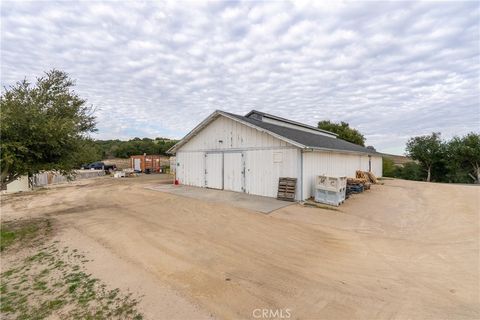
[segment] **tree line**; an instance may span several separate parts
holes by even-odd
[[[128,158],[132,155],[151,154],[167,155],[167,151],[178,141],[159,137],[154,139],[146,138],[141,139],[137,137],[127,141],[115,140],[96,140],[95,143],[97,150],[98,157],[102,159],[115,158]]]
[[[410,180],[458,183],[480,183],[480,134],[472,132],[462,137],[454,137],[448,141],[442,140],[440,133],[433,133],[429,135],[410,138],[407,142],[406,147],[406,155],[416,162],[407,163],[402,167],[395,167],[392,160],[384,158],[383,163],[383,175],[389,177],[401,178]]]

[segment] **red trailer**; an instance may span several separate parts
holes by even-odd
[[[149,155],[143,154],[145,155],[134,155],[130,157],[131,161],[131,168],[135,170],[136,171],[145,172],[149,173],[160,172],[162,159],[162,156],[158,155]]]

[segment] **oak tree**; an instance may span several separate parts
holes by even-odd
[[[86,100],[82,98],[73,90],[74,82],[65,72],[57,70],[51,70],[32,84],[25,79],[8,88],[4,88],[0,98],[0,106],[1,118],[0,137],[1,157],[0,161],[2,187],[14,180],[21,175],[31,175],[42,170],[57,170],[67,175],[83,161],[85,156],[90,154],[85,150],[90,146],[89,139],[89,133],[96,131],[96,124],[92,107],[86,105]]]
[[[347,122],[334,123],[328,120],[324,120],[319,122],[318,123],[318,128],[324,130],[332,132],[337,134],[339,138],[350,142],[359,145],[364,146],[365,142],[365,138],[357,129],[351,128]]]
[[[426,181],[429,182],[431,181],[431,174],[433,165],[443,160],[444,152],[444,144],[440,137],[440,133],[432,133],[431,135],[414,137],[409,139],[407,142],[406,147],[407,156],[411,157],[414,160],[416,160],[423,166],[427,173]]]

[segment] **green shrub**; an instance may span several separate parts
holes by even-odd
[[[396,168],[394,164],[394,161],[388,158],[384,157],[382,158],[383,166],[383,176],[386,177],[395,177]]]
[[[402,179],[420,181],[422,181],[426,179],[426,172],[422,167],[421,165],[415,162],[408,162],[410,163],[406,163],[403,167],[396,167],[395,170],[394,177]]]

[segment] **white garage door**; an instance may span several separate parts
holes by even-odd
[[[223,153],[205,153],[206,160],[205,165],[205,183],[206,187],[210,188],[219,189],[223,189],[223,179],[222,175],[223,167]]]
[[[238,152],[233,153],[224,153],[224,189],[233,191],[242,192],[243,190],[243,171],[244,173],[243,164],[242,153]]]

